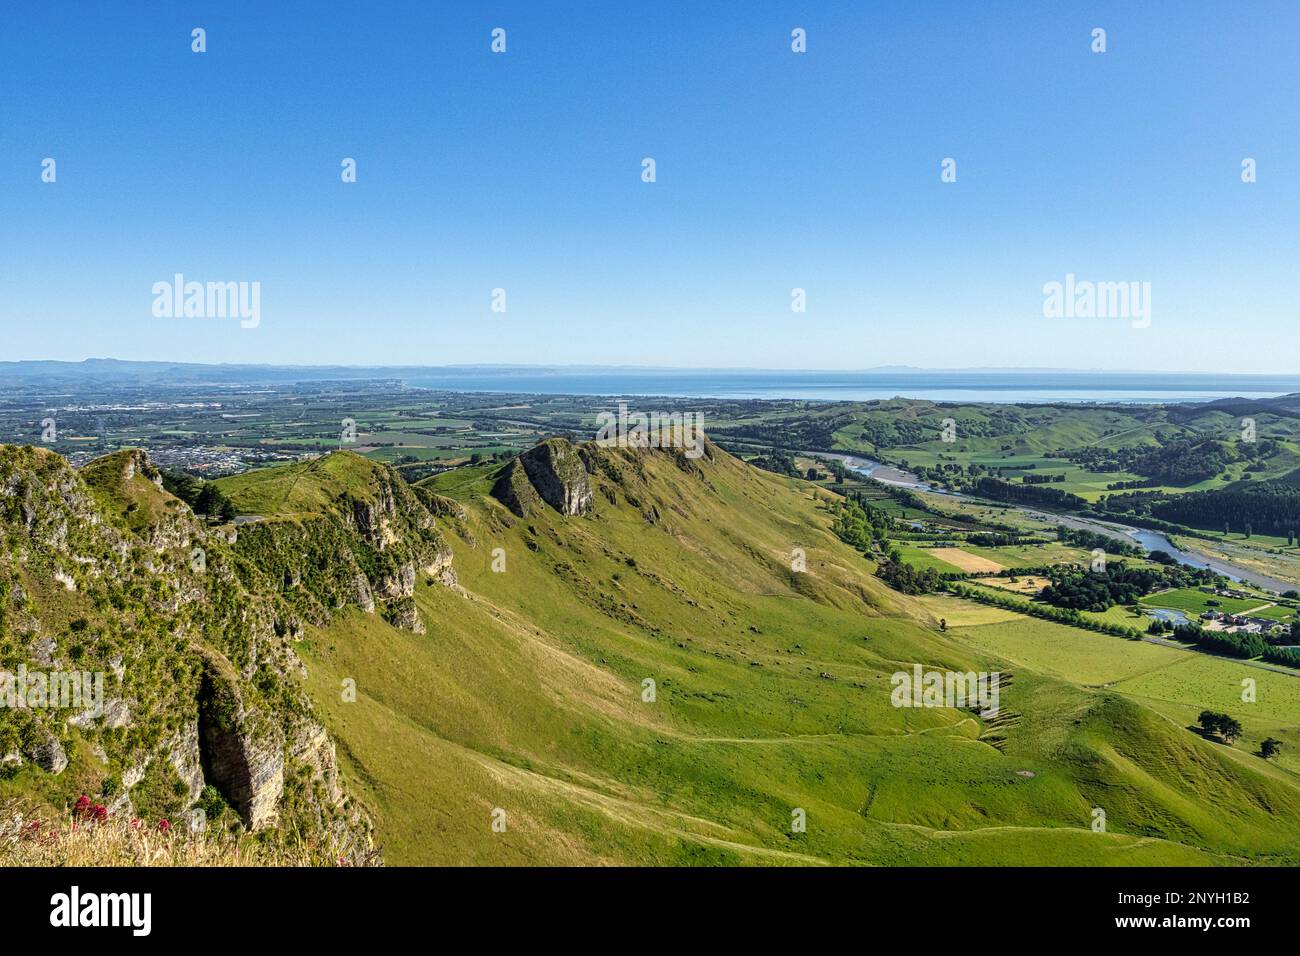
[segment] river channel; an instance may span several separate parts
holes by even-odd
[[[1034,518],[1106,535],[1113,538],[1136,543],[1148,551],[1158,550],[1166,552],[1182,564],[1193,568],[1210,569],[1233,580],[1280,592],[1296,589],[1295,584],[1267,576],[1227,561],[1195,555],[1175,547],[1164,533],[1110,521],[1105,522],[1049,512],[1038,508],[1020,507],[1021,511]],[[919,479],[916,475],[874,460],[845,454],[807,453],[815,456],[840,459],[847,468],[888,485],[939,494],[983,504],[981,499],[935,487]]]

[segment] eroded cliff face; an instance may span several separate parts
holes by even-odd
[[[284,792],[286,750],[284,727],[266,712],[245,706],[239,681],[218,658],[210,655],[205,662],[199,690],[197,732],[200,763],[205,779],[213,782],[236,809],[249,830],[257,830],[275,821],[279,804]]]
[[[517,516],[524,517],[533,514],[544,505],[544,501],[533,486],[521,462],[516,458],[505,465],[501,471],[492,489],[492,495]]]
[[[122,452],[97,461],[79,473],[53,452],[0,445],[0,670],[87,676],[75,700],[0,709],[0,770],[15,791],[58,808],[66,799],[59,777],[75,771],[78,785],[119,813],[179,818],[200,800],[216,813],[234,813],[248,830],[286,827],[369,857],[369,823],[340,788],[333,747],[296,679],[302,666],[290,644],[307,618],[327,617],[331,607],[320,601],[297,606],[283,599],[283,590],[339,591],[334,607],[366,601],[372,585],[358,561],[337,561],[348,537],[289,532],[280,545],[297,549],[297,557],[251,575],[233,528],[207,529],[181,501],[162,490],[160,476],[143,452]],[[99,701],[92,700],[90,675],[100,681]],[[399,572],[393,577],[400,591],[412,577]],[[436,548],[421,558],[437,561]]]
[[[493,495],[519,517],[533,513],[543,502],[564,515],[583,515],[592,508],[593,494],[586,467],[575,445],[564,439],[548,439],[525,452],[506,465],[493,490]]]
[[[423,500],[394,472],[358,457],[341,455],[343,462],[355,461],[354,486],[334,496],[320,513],[280,515],[242,526],[235,549],[248,582],[264,581],[266,587],[277,588],[284,603],[312,625],[321,626],[338,610],[349,605],[381,616],[394,625],[420,633],[426,632],[413,600],[419,575],[448,586],[456,584],[451,550],[438,529],[436,519]]]

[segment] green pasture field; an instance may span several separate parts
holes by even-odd
[[[1140,602],[1149,606],[1167,608],[1184,611],[1193,617],[1211,609],[1233,614],[1239,614],[1257,607],[1267,602],[1267,598],[1253,598],[1244,600],[1204,593],[1195,588],[1182,588],[1145,595]],[[1211,601],[1219,603],[1211,606]]]

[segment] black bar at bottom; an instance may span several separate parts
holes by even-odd
[[[689,924],[695,944],[712,937],[730,943],[814,930],[827,942],[845,929],[859,938],[895,931],[989,944],[997,934],[1052,932],[1055,939],[1203,936],[1225,944],[1254,932],[1278,933],[1291,926],[1290,906],[1300,888],[1297,871],[1284,869],[796,869],[380,869],[196,869],[0,870],[0,919],[7,945],[31,937],[76,935],[82,942],[111,938],[128,946],[182,943],[313,943],[370,942],[406,933],[416,940],[451,930],[483,935],[485,940],[563,943],[566,936],[602,939],[614,946],[675,938]],[[114,922],[116,926],[72,926],[72,922]]]

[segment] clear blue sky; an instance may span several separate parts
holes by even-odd
[[[513,362],[812,368],[1023,366],[1294,373],[1300,348],[1300,3],[659,2],[422,3],[173,2],[6,4],[0,14],[0,359],[89,357],[346,364]],[[241,330],[233,320],[154,318],[150,287],[179,271],[189,279],[261,282],[261,327]],[[1152,282],[1152,327],[1138,330],[1122,319],[1044,319],[1042,286],[1070,272],[1082,279]],[[342,157],[356,157],[359,183],[340,183]],[[790,312],[790,288],[807,289],[808,312]],[[1258,183],[1240,182],[1242,157],[1258,160]],[[507,54],[490,53],[490,30],[507,29]],[[808,53],[790,52],[790,30],[807,29]],[[205,27],[209,52],[191,53],[190,30]],[[507,289],[508,313],[489,311],[492,288]],[[942,158],[958,160],[958,182],[940,183]],[[1107,53],[1090,52],[1090,30],[1107,29]],[[640,182],[642,157],[656,159],[658,182]],[[45,156],[57,159],[57,183],[39,181]]]

